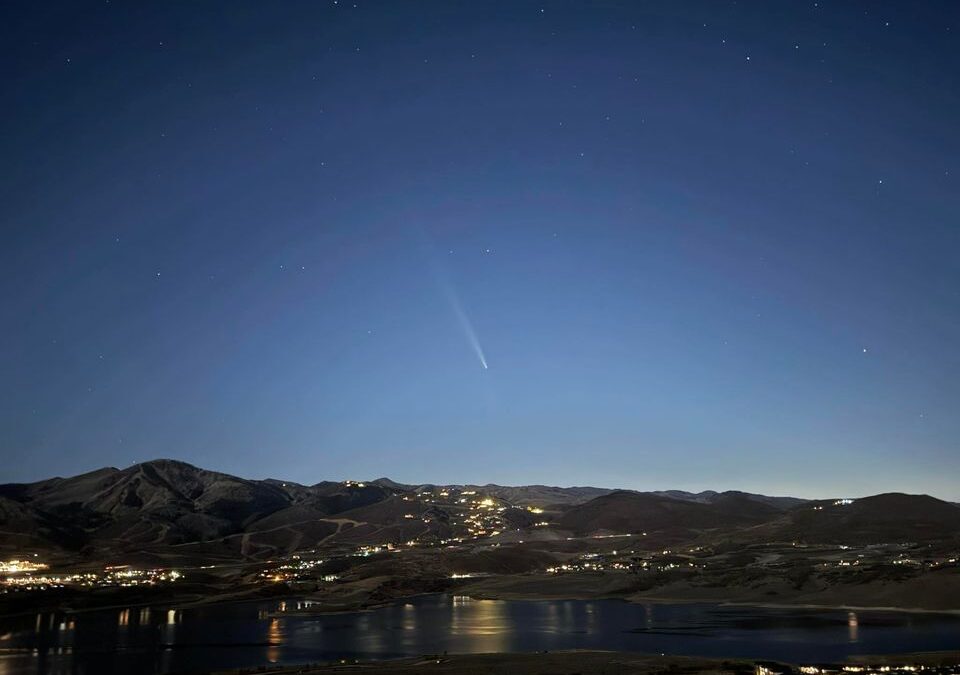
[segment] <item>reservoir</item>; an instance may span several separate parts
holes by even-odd
[[[871,611],[785,609],[708,604],[635,604],[617,600],[478,601],[464,596],[431,595],[368,611],[336,614],[309,614],[309,601],[277,600],[224,604],[182,609],[150,608],[111,609],[71,614],[49,613],[0,619],[0,675],[87,675],[111,673],[177,673],[266,664],[299,664],[346,658],[379,659],[442,653],[531,652],[547,650],[589,649],[678,654],[709,657],[767,659],[798,663],[840,661],[851,655],[960,650],[960,616],[948,614]]]

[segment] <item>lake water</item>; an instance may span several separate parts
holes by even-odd
[[[134,608],[67,615],[50,613],[0,620],[0,675],[47,674],[178,673],[271,663],[307,663],[347,657],[384,658],[445,652],[524,652],[569,649],[599,649],[725,657],[742,657],[800,662],[839,661],[849,655],[960,649],[960,617],[941,614],[791,610],[699,604],[633,604],[615,600],[581,601],[495,601],[437,594],[366,612],[314,616],[282,615],[304,605],[295,600],[230,604],[182,610]]]

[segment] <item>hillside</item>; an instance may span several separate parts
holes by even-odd
[[[28,484],[0,484],[0,548],[10,552],[39,551],[66,559],[109,560],[121,557],[154,560],[266,560],[276,555],[320,547],[352,550],[358,546],[415,543],[428,546],[449,542],[543,542],[546,547],[577,549],[576,538],[646,533],[659,544],[693,539],[753,542],[866,543],[946,540],[960,536],[960,507],[926,496],[886,494],[854,500],[813,501],[736,492],[640,492],[583,487],[472,485],[453,486],[405,485],[385,479],[364,483],[327,481],[311,485],[273,479],[249,480],[171,460],[156,460],[121,469],[105,468],[68,478],[55,478]]]
[[[372,482],[392,489],[415,492],[439,490],[458,490],[479,491],[518,506],[533,506],[537,507],[571,505],[583,503],[600,496],[608,494],[614,490],[606,488],[590,487],[562,487],[542,485],[508,486],[493,484],[454,484],[440,485],[430,484],[408,485],[397,483],[387,478],[379,478]]]
[[[709,504],[719,499],[735,494],[742,495],[751,500],[767,504],[783,510],[792,508],[804,503],[809,500],[793,497],[781,497],[735,491],[721,492],[710,490],[694,493],[679,490],[656,491],[651,494],[687,501]]]
[[[377,485],[362,486],[326,483],[311,487],[274,481],[247,480],[171,460],[155,460],[124,469],[106,468],[66,479],[56,478],[29,484],[0,484],[0,542],[6,549],[25,546],[95,554],[149,548],[178,546],[311,522],[388,498],[393,492]],[[320,527],[321,535],[337,527]]]
[[[571,508],[559,520],[560,527],[581,535],[601,533],[656,533],[667,532],[675,536],[687,536],[697,531],[745,526],[765,522],[782,515],[780,510],[739,493],[723,493],[708,503],[674,498],[654,493],[642,493],[617,491]]]
[[[899,493],[887,493],[854,500],[816,501],[794,509],[770,526],[770,534],[778,539],[814,543],[840,543],[863,544],[886,542],[920,542],[960,537],[960,507],[926,495],[911,495]]]

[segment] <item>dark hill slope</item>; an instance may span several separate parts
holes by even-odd
[[[337,483],[324,483],[309,487],[291,483],[248,480],[170,460],[155,460],[123,469],[107,468],[69,478],[57,478],[30,484],[0,485],[0,544],[71,550],[83,549],[91,554],[172,545],[216,539],[251,531],[278,528],[373,504],[394,494],[386,487],[371,485],[362,487]]]
[[[854,500],[851,504],[837,504],[832,501],[810,502],[791,511],[770,528],[770,536],[780,539],[812,543],[847,543],[854,544],[908,542],[919,542],[960,537],[960,507],[926,495],[911,495],[899,493],[887,493]]]
[[[599,496],[611,493],[613,489],[592,487],[559,487],[543,485],[507,486],[492,484],[481,485],[471,484],[454,484],[442,485],[430,484],[408,485],[398,483],[388,478],[379,478],[372,483],[400,491],[420,492],[426,491],[455,490],[459,491],[466,490],[479,492],[508,502],[517,506],[540,506],[580,504]]]
[[[722,500],[731,495],[741,495],[751,500],[767,504],[782,510],[787,510],[809,501],[804,499],[793,497],[773,496],[735,491],[719,492],[708,490],[697,493],[692,493],[680,490],[669,490],[651,493],[662,496],[688,501],[710,504],[718,500]]]
[[[928,496],[891,493],[862,498],[849,503],[839,500],[805,502],[786,511],[782,510],[782,503],[768,503],[749,494],[736,492],[712,494],[699,501],[673,498],[652,493],[617,492],[569,509],[560,520],[559,526],[579,534],[657,532],[682,537],[713,530],[743,541],[789,541],[830,544],[860,544],[933,541],[960,538],[960,507]]]
[[[751,525],[767,521],[781,513],[777,508],[751,499],[744,495],[732,493],[710,503],[704,503],[672,498],[651,493],[621,492],[602,496],[580,505],[570,508],[560,519],[559,526],[581,535],[606,532],[615,533],[632,533],[669,531],[678,535],[702,530]]]

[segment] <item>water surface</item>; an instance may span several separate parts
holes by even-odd
[[[739,607],[708,604],[633,604],[616,600],[574,601],[513,601],[475,600],[460,596],[435,595],[367,612],[309,616],[289,614],[307,603],[295,601],[257,601],[177,610],[136,608],[65,615],[54,613],[0,620],[0,675],[52,674],[177,673],[274,663],[308,663],[343,658],[387,658],[435,653],[524,652],[569,649],[601,649],[721,657],[743,657],[799,662],[839,661],[850,655],[960,649],[960,619],[957,615],[868,611],[858,612]]]

